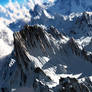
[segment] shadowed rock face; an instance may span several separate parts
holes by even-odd
[[[75,38],[71,38],[68,43],[72,50],[74,54],[78,55],[76,56],[81,56],[86,60],[92,63],[92,53],[88,54],[88,50],[87,52],[84,48],[82,49],[80,49],[77,43],[74,39]]]
[[[47,39],[45,35],[45,31],[43,30],[44,29],[35,25],[34,27],[29,26],[25,26],[25,28],[18,33],[15,33],[14,37],[15,35],[15,38],[18,38],[18,41],[21,41],[21,44],[26,47],[25,48],[26,50],[28,46],[31,50],[31,48],[36,48],[37,46],[36,42],[38,42],[40,44],[41,50],[42,48],[45,52],[45,45],[49,47],[49,45]]]
[[[71,92],[90,92],[87,86],[81,83],[79,83],[77,79],[73,78],[66,77],[68,78],[60,78],[59,83],[59,88],[60,92],[68,92],[66,91]]]

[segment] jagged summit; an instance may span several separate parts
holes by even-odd
[[[60,34],[60,38],[61,40],[63,36],[61,36],[61,35],[57,30],[57,33],[55,29],[52,29],[50,27],[49,31],[52,31],[53,30],[53,33],[51,33],[51,36],[48,32],[47,34],[47,29],[44,29],[44,28],[37,25],[33,26],[29,26],[27,24],[24,28],[24,30],[23,28],[20,32],[14,33],[14,38],[16,39],[17,37],[18,41],[24,42],[23,43],[24,45],[27,49],[30,48],[30,51],[32,47],[39,48],[44,52],[45,52],[47,48],[48,51],[52,49],[52,45],[51,47],[52,44],[55,45],[53,44],[58,45],[56,44],[55,44],[54,40],[55,40],[57,39],[54,39],[59,37]],[[30,40],[30,44],[29,41],[28,40]],[[53,37],[55,36],[55,38]]]
[[[34,10],[31,10],[29,11],[30,13],[33,17],[38,16],[40,16],[42,13],[43,9],[40,5],[36,4],[34,8]]]

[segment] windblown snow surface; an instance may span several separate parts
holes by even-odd
[[[91,0],[83,0],[85,1],[79,0],[56,0],[54,3],[53,0],[49,0],[47,3],[40,0],[27,0],[21,5],[17,2],[12,3],[11,0],[7,5],[3,6],[0,5],[0,76],[0,92],[92,92],[92,11],[92,4]]]

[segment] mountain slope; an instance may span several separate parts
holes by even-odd
[[[71,81],[72,81],[72,77],[76,78],[86,76],[84,75],[88,76],[92,75],[91,70],[92,66],[91,61],[92,63],[92,59],[90,58],[92,55],[88,55],[86,51],[85,53],[84,50],[80,48],[74,39],[70,39],[66,37],[62,34],[56,29],[52,27],[49,29],[40,26],[34,25],[36,26],[27,26],[27,25],[19,32],[14,33],[14,50],[13,57],[16,61],[16,63],[12,64],[12,66],[10,68],[8,64],[6,64],[6,68],[3,69],[4,74],[2,78],[4,78],[6,79],[2,79],[1,86],[2,88],[2,86],[7,89],[0,89],[3,90],[7,90],[4,92],[10,92],[10,90],[19,88],[20,87],[31,87],[34,91],[32,92],[38,92],[38,90],[42,90],[42,92],[51,92],[50,89],[53,92],[58,92],[59,89],[58,85],[64,85],[64,84],[59,83],[60,76],[61,77],[65,77],[69,76]],[[83,86],[86,91],[82,91],[85,92],[89,92],[90,88],[86,88],[86,86]],[[82,84],[78,83],[80,84],[75,85],[78,86],[80,85],[82,88]],[[78,89],[74,89],[78,92],[79,88]],[[6,72],[6,69],[10,70]],[[68,87],[71,84],[67,84]],[[79,69],[77,68],[82,65]],[[66,78],[67,79],[64,78],[65,79],[64,81],[68,79]],[[69,90],[71,89],[66,89],[66,88],[64,89]],[[2,83],[4,81],[6,82]],[[77,83],[77,82],[78,81],[74,82]],[[72,75],[75,74],[77,75]],[[62,87],[61,88],[63,91]],[[35,87],[36,85],[36,89]]]

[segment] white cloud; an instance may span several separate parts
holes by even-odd
[[[54,2],[54,0],[49,0],[50,2]]]
[[[1,58],[8,55],[12,52],[13,48],[13,33],[5,24],[0,21],[0,58]]]
[[[13,3],[12,2],[11,0],[10,0],[8,4],[4,6],[1,6],[0,4],[0,17],[1,21],[7,24],[11,23],[12,22],[17,20],[18,19],[22,19],[26,21],[29,21],[31,16],[30,17],[29,10],[26,6],[28,6],[23,4],[24,5],[20,5],[17,1]],[[31,6],[31,3],[30,4]]]

